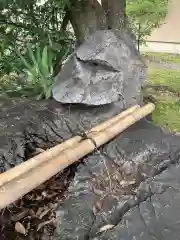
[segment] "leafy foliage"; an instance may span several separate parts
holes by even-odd
[[[0,44],[4,49],[5,55],[11,58],[14,54],[14,48],[16,48],[23,54],[25,54],[24,50],[26,50],[27,44],[31,43],[35,49],[38,45],[45,46],[49,44],[49,39],[51,39],[52,47],[59,45],[60,46],[66,46],[69,50],[69,45],[71,45],[73,40],[73,34],[69,31],[62,31],[61,28],[62,20],[65,13],[64,8],[66,1],[47,0],[44,4],[40,5],[37,0],[25,1],[17,0],[19,1],[7,0],[9,1],[4,1],[3,10],[0,14]],[[62,55],[61,49],[56,47],[56,58],[62,58],[57,55]],[[0,6],[1,10],[2,8],[1,4]],[[5,68],[4,64],[2,68]],[[8,62],[8,57],[6,62]]]
[[[53,69],[52,65],[53,55],[51,51],[45,46],[42,50],[39,46],[33,53],[31,46],[28,46],[29,60],[30,58],[31,62],[30,64],[19,52],[18,55],[19,55],[27,70],[27,77],[26,82],[27,80],[27,85],[31,88],[33,93],[35,93],[37,99],[43,98],[47,99],[51,97],[51,88],[53,81]]]
[[[50,98],[50,85],[52,84],[53,78],[60,70],[62,63],[73,50],[75,41],[74,35],[71,27],[66,20],[67,8],[71,6],[69,0],[1,0],[0,3],[0,80],[9,77],[8,90],[6,89],[6,93],[10,94],[13,89],[17,91],[21,96],[28,96],[28,90],[23,93],[21,91],[30,88],[29,94],[32,95],[37,94],[39,98]],[[167,3],[168,0],[139,0],[133,1],[127,0],[127,10],[128,18],[136,35],[138,31],[138,23],[141,23],[141,35],[143,36],[150,33],[152,29],[157,26],[166,13]],[[13,71],[18,76],[24,72],[24,69],[29,74],[28,81],[23,85],[19,83],[19,77],[12,77],[15,82],[11,83],[12,87],[11,89],[10,84],[12,80],[11,74]],[[5,88],[2,86],[0,91]]]
[[[62,23],[65,12],[65,8],[66,0],[55,0],[41,1],[41,3],[37,0],[19,0],[15,1],[11,0],[6,1],[1,0],[0,5],[0,60],[0,76],[7,76],[13,72],[20,74],[25,70],[29,75],[26,89],[30,88],[29,94],[32,95],[32,91],[31,87],[33,86],[33,93],[38,94],[38,98],[50,98],[50,86],[52,83],[54,69],[58,72],[62,62],[73,49],[74,47],[74,38],[73,33],[67,30],[65,32],[62,27]],[[19,88],[22,92],[21,86],[19,84],[15,89]],[[8,95],[11,90],[9,88],[9,83],[8,86]],[[45,66],[47,63],[47,69]],[[11,82],[11,77],[9,77]]]
[[[158,27],[160,26],[162,22],[161,22],[165,17],[167,13],[168,5],[168,0],[138,0],[134,1],[130,0],[127,0],[127,6],[126,8],[128,17],[135,27],[134,30],[135,30],[137,34],[140,30],[140,34],[143,38],[143,36],[150,35],[153,29]],[[139,25],[140,23],[140,27],[139,29]]]

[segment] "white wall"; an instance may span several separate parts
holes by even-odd
[[[146,42],[147,46],[141,46],[140,49],[141,51],[148,52],[158,52],[171,53],[180,54],[180,44],[166,43],[150,42]]]

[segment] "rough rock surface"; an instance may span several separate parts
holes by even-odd
[[[84,42],[69,58],[66,62],[62,70],[57,77],[56,81],[53,88],[53,98],[62,103],[81,103],[89,105],[98,105],[107,104],[118,100],[122,107],[127,107],[131,104],[135,104],[141,100],[141,87],[145,79],[146,67],[141,58],[132,41],[130,36],[126,33],[122,32],[118,33],[107,30],[105,31],[97,31]]]
[[[53,146],[75,135],[80,134],[89,129],[93,126],[107,119],[120,111],[118,106],[115,103],[100,107],[94,106],[75,105],[61,104],[53,100],[47,101],[38,101],[18,99],[0,99],[0,104],[1,108],[0,115],[0,173],[26,160],[34,154],[37,148],[45,149]],[[63,198],[70,181],[72,180],[76,166],[72,166],[71,168],[53,178],[45,184],[41,185],[41,186],[18,201],[15,204],[0,212],[0,230],[2,240],[10,239],[29,239],[52,240],[52,234],[55,226],[54,222],[55,210],[58,201]],[[26,228],[28,233],[26,236],[22,236],[14,232],[15,219],[19,219],[19,217]],[[49,211],[42,219],[38,211]],[[38,227],[45,223],[46,224],[39,232]]]
[[[13,99],[0,99],[0,105],[1,109],[0,114],[0,173],[22,162],[37,148],[47,148],[62,142],[67,139],[75,135],[83,133],[86,130],[99,123],[120,112],[118,104],[112,104],[99,107],[96,106],[92,107],[88,107],[83,105],[71,105],[61,104],[53,100],[47,101],[32,101]]]
[[[144,120],[142,120],[127,130],[112,141],[94,153],[85,158],[82,164],[78,166],[75,176],[69,187],[66,198],[60,205],[57,211],[57,227],[54,237],[55,240],[82,239],[104,239],[121,240],[128,239],[132,240],[137,239],[147,240],[154,239],[170,239],[175,240],[179,239],[179,223],[180,219],[179,206],[179,190],[180,180],[179,176],[180,142],[180,137],[178,136],[163,133],[161,129]],[[2,112],[0,114],[1,124],[0,128],[1,150],[1,172],[24,160],[29,151],[36,147],[49,147],[82,131],[82,126],[86,129],[100,121],[113,115],[115,111],[119,111],[113,105],[109,106],[90,107],[76,106],[62,105],[52,100],[46,102],[10,100],[0,100]]]
[[[55,239],[60,240],[77,239],[81,240],[88,239],[97,240],[101,239],[106,240],[122,240],[127,239],[131,240],[138,239],[146,240],[155,239],[179,239],[179,233],[178,226],[180,219],[180,212],[177,210],[180,203],[179,196],[179,180],[180,138],[172,135],[163,133],[161,130],[145,120],[143,120],[133,126],[94,154],[85,159],[85,163],[80,165],[69,188],[67,199],[60,205],[57,212],[58,224],[55,236]]]

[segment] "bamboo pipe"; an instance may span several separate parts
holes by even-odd
[[[6,183],[32,169],[56,156],[63,150],[72,146],[78,142],[81,141],[82,137],[80,136],[76,136],[71,138],[60,144],[59,144],[52,148],[28,160],[27,161],[12,168],[6,172],[0,174],[0,186],[1,186]],[[139,105],[135,105],[119,114],[104,122],[94,127],[88,132],[86,132],[87,136],[91,138],[92,133],[101,131],[107,128],[112,124],[126,116],[130,114],[139,107]]]
[[[86,139],[72,147],[64,150],[57,157],[53,158],[49,161],[37,166],[37,167],[13,180],[3,185],[0,189],[0,209],[4,208],[32,190],[41,184],[49,179],[53,176],[81,158],[95,150],[95,147],[93,143],[90,139]],[[115,137],[124,130],[139,120],[143,118],[152,112],[155,108],[154,104],[150,103],[133,112],[132,114],[115,123],[108,128],[98,133],[94,133],[91,137],[96,143],[97,147],[101,146]]]

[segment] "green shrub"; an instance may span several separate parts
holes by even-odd
[[[25,87],[29,87],[36,97],[36,99],[40,99],[43,98],[48,99],[51,97],[51,93],[53,80],[53,55],[50,49],[46,46],[42,49],[39,47],[37,47],[34,52],[29,45],[28,47],[29,61],[27,61],[18,51],[18,54],[22,61],[25,67],[25,69],[27,73],[27,86]]]

